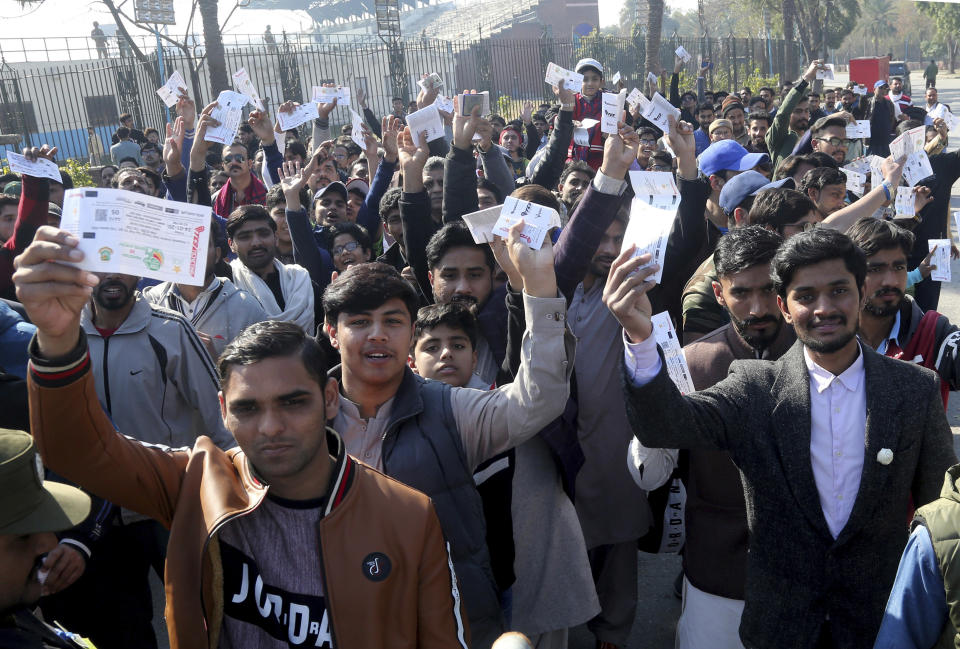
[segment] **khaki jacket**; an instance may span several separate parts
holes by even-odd
[[[53,364],[33,354],[29,381],[32,429],[45,464],[57,473],[112,502],[154,518],[171,530],[165,574],[166,613],[171,649],[215,649],[219,643],[224,597],[218,538],[220,529],[260,506],[270,487],[256,477],[244,453],[238,449],[222,451],[206,436],[199,437],[192,449],[172,449],[138,442],[117,433],[98,401],[84,336],[72,356]],[[341,439],[328,428],[328,445],[337,458],[319,526],[320,548],[315,557],[321,562],[331,632],[335,646],[342,649],[467,647],[468,637],[453,566],[432,504],[428,497],[346,456]],[[374,552],[388,556],[392,575],[378,581],[365,574],[367,557]]]

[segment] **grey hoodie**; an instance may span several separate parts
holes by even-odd
[[[142,295],[150,302],[181,313],[193,326],[197,331],[208,335],[218,356],[228,344],[245,328],[254,323],[270,319],[257,299],[235,286],[228,278],[217,278],[198,296],[197,301],[208,299],[190,317],[184,313],[180,296],[173,283],[167,282],[146,288]]]

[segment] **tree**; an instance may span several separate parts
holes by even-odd
[[[626,0],[621,8],[619,16],[619,23],[620,35],[629,36],[632,32],[634,28],[639,22],[641,7],[641,0]]]
[[[872,39],[875,53],[881,52],[880,43],[881,39],[886,39],[895,34],[897,30],[895,23],[895,9],[890,0],[863,0],[863,10],[864,18],[861,24],[867,35]]]
[[[198,0],[198,7],[200,12],[203,30],[206,53],[209,69],[212,95],[217,95],[222,91],[231,88],[230,79],[227,74],[223,42],[217,15],[218,9],[218,0]]]
[[[661,42],[662,24],[664,12],[664,0],[647,0],[647,23],[646,46],[646,66],[649,71],[659,74],[660,70],[660,48]]]
[[[938,35],[945,42],[949,59],[949,72],[954,73],[956,66],[956,61],[958,54],[958,33],[960,33],[960,4],[932,2],[917,3],[920,12],[933,19]]]

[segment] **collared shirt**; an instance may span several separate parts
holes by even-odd
[[[863,465],[865,444],[866,408],[865,376],[862,350],[852,365],[840,375],[836,376],[814,363],[805,347],[804,354],[810,380],[811,426],[810,447],[812,468],[824,516],[832,536],[837,537],[849,518],[859,488]],[[626,370],[635,386],[642,386],[652,381],[661,368],[661,362],[653,335],[639,343],[631,343],[624,332],[624,360]]]
[[[893,325],[887,337],[877,346],[876,351],[881,354],[885,355],[886,354],[891,342],[895,345],[899,347],[898,340],[901,324],[901,319],[900,312],[897,310]]]
[[[194,314],[201,315],[205,310],[208,305],[212,295],[221,286],[221,281],[218,277],[214,277],[212,281],[202,290],[192,302],[187,301],[181,294],[179,288],[175,285],[168,294],[166,306],[185,315],[188,320],[195,324],[194,318]]]
[[[394,398],[393,396],[379,407],[375,416],[364,420],[360,415],[358,406],[341,393],[339,410],[331,426],[341,435],[345,445],[346,452],[379,471],[383,471],[382,458],[382,441],[392,409]]]
[[[862,349],[852,365],[839,375],[835,375],[815,363],[810,356],[808,348],[803,349],[810,380],[811,431],[810,444],[811,462],[822,509],[831,534],[836,538],[849,519],[860,484],[864,458],[866,415],[865,378]]]

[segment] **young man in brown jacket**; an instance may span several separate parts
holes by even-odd
[[[455,574],[434,508],[427,497],[348,457],[340,437],[324,423],[338,412],[338,381],[329,378],[321,348],[294,324],[270,321],[250,326],[227,347],[220,359],[222,416],[240,446],[224,453],[203,435],[190,450],[141,444],[116,432],[98,404],[85,338],[79,326],[80,313],[95,281],[90,273],[48,260],[77,261],[75,237],[45,226],[17,262],[17,293],[38,329],[31,346],[30,402],[33,431],[41,454],[50,469],[115,503],[152,517],[171,529],[166,568],[167,621],[172,649],[260,646],[307,646],[367,649],[375,647],[465,647],[467,639]]]

